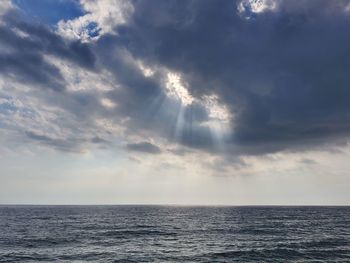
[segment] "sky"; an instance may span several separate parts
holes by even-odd
[[[0,204],[167,204],[190,205],[350,205],[350,85],[350,3],[346,0],[182,0],[58,0],[52,1],[30,0],[1,0],[0,5]]]

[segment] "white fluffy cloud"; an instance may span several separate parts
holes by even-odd
[[[67,38],[72,39],[80,39],[84,41],[88,41],[92,39],[95,39],[106,33],[112,33],[113,29],[116,25],[125,23],[128,17],[133,10],[132,5],[129,0],[81,0],[80,2],[82,7],[86,14],[71,20],[66,21],[62,20],[58,22],[58,33]]]
[[[10,0],[4,0],[0,1],[0,16],[4,14],[9,10],[13,8],[14,8]]]

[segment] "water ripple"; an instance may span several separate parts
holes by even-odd
[[[289,262],[350,262],[350,207],[192,207],[160,206],[0,206],[0,262],[79,262],[83,261],[104,262]]]

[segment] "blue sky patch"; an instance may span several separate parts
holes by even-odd
[[[43,0],[13,0],[12,2],[28,15],[40,20],[46,24],[55,25],[58,21],[63,20],[69,20],[83,15],[86,13],[82,9],[78,1],[74,0],[61,0],[57,1]]]

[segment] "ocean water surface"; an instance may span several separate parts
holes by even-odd
[[[192,207],[170,206],[0,206],[0,262],[168,262],[350,262],[350,207]]]

